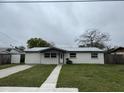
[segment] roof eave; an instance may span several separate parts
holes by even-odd
[[[83,53],[90,53],[94,52],[101,53],[105,53],[105,51],[65,51],[63,52],[68,52],[68,53],[72,52]],[[46,51],[44,51],[24,51],[27,53],[42,53]]]
[[[40,53],[40,51],[25,51],[25,53]]]
[[[93,52],[104,53],[104,51],[66,51],[69,52],[73,52],[84,53],[89,53]]]

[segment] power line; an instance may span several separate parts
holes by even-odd
[[[22,44],[22,42],[16,40],[7,34],[6,34],[2,32],[0,32],[0,34],[1,34],[8,38],[9,39],[13,40],[12,41],[11,44],[12,42],[15,43],[13,42],[20,43]]]
[[[0,32],[0,34],[4,35],[5,36],[13,41],[17,42],[19,42],[8,35],[2,32]]]
[[[62,1],[54,0],[51,1],[49,0],[38,1],[31,0],[29,1],[0,1],[0,3],[63,3],[76,2],[97,2],[110,1],[124,1],[124,0],[60,0]]]

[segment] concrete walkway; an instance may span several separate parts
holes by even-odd
[[[59,76],[60,71],[62,67],[62,65],[57,65],[57,66],[52,72],[45,82],[42,84],[40,88],[56,88],[57,81]]]
[[[33,66],[27,65],[17,65],[19,66],[15,66],[7,68],[0,70],[0,78],[2,78],[6,77],[10,75],[18,72],[32,67]]]

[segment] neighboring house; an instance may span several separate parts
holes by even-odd
[[[70,47],[63,48],[61,47],[41,47],[37,48],[34,48],[28,49],[24,52],[26,52],[25,57],[25,63],[28,64],[66,64],[66,59],[68,58],[75,64],[89,63],[94,64],[104,64],[104,51],[97,48],[88,47],[86,48]]]
[[[21,51],[14,48],[0,48],[0,62],[1,64],[12,63],[20,63],[21,58],[21,54],[24,52],[21,52]]]
[[[117,48],[112,50],[111,53],[111,54],[124,55],[124,47],[119,47]]]

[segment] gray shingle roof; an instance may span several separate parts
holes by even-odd
[[[85,47],[81,48],[77,47],[55,47],[57,48],[68,51],[76,51],[80,52],[93,51],[97,51],[102,52],[103,50],[93,47]],[[24,50],[27,51],[32,51],[34,52],[37,51],[35,52],[40,51],[51,48],[49,47],[37,47],[33,48]]]
[[[15,54],[24,53],[16,49],[12,48],[4,48],[0,47],[0,54]],[[6,51],[9,49],[10,49],[10,51]]]
[[[64,47],[66,48],[61,48],[68,51],[104,51],[102,50],[97,48],[91,47],[86,47],[82,48],[76,47]]]
[[[10,53],[6,50],[9,48],[0,48],[0,54],[7,54]]]

